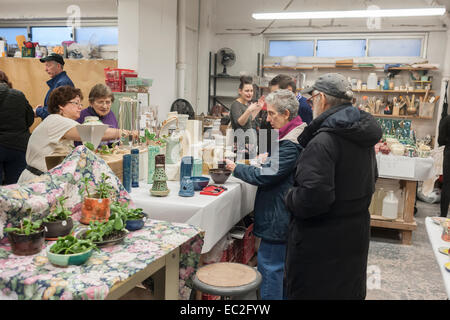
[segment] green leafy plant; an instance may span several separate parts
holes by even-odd
[[[117,202],[113,202],[110,206],[111,210],[111,214],[122,217],[122,221],[123,219],[125,224],[127,220],[138,220],[143,218],[144,216],[143,209],[141,208],[132,209],[134,208],[128,208],[128,202],[122,202],[115,201]]]
[[[111,178],[104,173],[102,173],[100,182],[95,186],[94,191],[92,194],[90,191],[90,182],[91,180],[87,177],[83,177],[81,180],[85,187],[80,190],[83,192],[83,189],[86,193],[88,198],[93,198],[104,199],[108,198],[113,194],[114,190],[113,186],[106,181]]]
[[[163,137],[157,138],[155,133],[150,133],[146,127],[145,132],[145,136],[141,136],[140,139],[141,142],[145,142],[146,140],[155,142],[155,143],[161,147],[162,147],[166,146],[167,142],[167,140],[163,138],[167,138],[167,137],[163,135]]]
[[[58,220],[62,221],[66,220],[71,216],[72,212],[68,209],[64,207],[64,204],[67,199],[67,197],[61,196],[56,199],[56,205],[52,211],[48,216],[43,219],[44,222],[51,222],[58,221]]]
[[[85,252],[93,248],[98,250],[95,244],[90,240],[78,239],[71,235],[68,235],[64,237],[59,237],[56,243],[50,248],[50,252],[57,254],[73,254]]]
[[[104,222],[94,221],[90,221],[89,228],[84,235],[83,238],[84,239],[90,240],[94,242],[99,242],[104,241],[111,238],[116,234],[124,230],[125,229],[126,217],[115,213],[112,213],[109,218],[109,220]]]
[[[40,231],[42,221],[38,220],[34,222],[32,220],[32,210],[28,208],[27,213],[29,213],[29,218],[24,218],[20,221],[20,225],[19,227],[15,227],[5,228],[4,231],[7,232],[15,232],[19,234],[28,235],[35,233]]]
[[[93,152],[95,152],[95,147],[92,143],[88,142],[84,142],[83,144],[90,150]]]

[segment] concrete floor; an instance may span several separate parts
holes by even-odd
[[[443,300],[447,299],[442,277],[430,244],[427,234],[424,221],[426,216],[439,216],[439,204],[428,204],[418,200],[416,206],[418,210],[415,217],[417,228],[412,235],[412,245],[402,245],[399,233],[394,230],[372,228],[368,262],[368,281],[367,300]],[[125,296],[121,300],[140,299],[145,300],[154,298],[143,288],[137,288]],[[256,293],[251,293],[246,296],[239,298],[245,300],[256,300]]]
[[[369,250],[368,269],[379,271],[381,281],[377,282],[376,276],[368,272],[369,281],[366,300],[443,300],[447,299],[442,277],[428,238],[425,226],[425,216],[439,216],[439,204],[428,204],[418,200],[416,204],[417,212],[415,217],[417,228],[412,235],[412,245],[401,245],[398,232],[392,230],[372,228],[371,240]]]

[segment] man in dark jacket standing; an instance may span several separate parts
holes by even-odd
[[[65,71],[63,71],[63,67],[65,63],[63,57],[60,55],[52,53],[46,57],[40,59],[40,62],[45,63],[45,70],[49,75],[52,78],[46,82],[49,87],[49,89],[46,95],[43,106],[40,105],[36,107],[35,112],[35,117],[41,117],[43,121],[49,114],[47,107],[47,103],[51,92],[55,89],[59,87],[68,85],[74,87],[72,80],[70,79]]]
[[[298,159],[294,185],[286,195],[286,205],[291,214],[286,264],[287,276],[287,295],[289,299],[364,299],[366,295],[366,277],[370,230],[370,215],[368,210],[377,177],[377,170],[374,146],[381,138],[382,132],[380,127],[371,115],[352,106],[351,101],[353,95],[350,84],[341,74],[330,73],[319,77],[311,88],[306,89],[301,93],[310,93],[313,107],[314,119],[298,138],[299,144],[305,148]]]

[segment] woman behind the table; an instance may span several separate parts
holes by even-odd
[[[298,110],[298,102],[294,94],[288,90],[279,90],[269,94],[266,99],[267,105],[267,120],[278,133],[278,146],[272,146],[271,157],[266,159],[263,168],[241,164],[236,164],[230,160],[226,160],[228,169],[232,170],[234,176],[248,183],[258,186],[257,192],[254,204],[255,223],[254,234],[262,239],[257,255],[258,269],[262,275],[262,281],[260,289],[262,299],[283,299],[283,279],[289,219],[289,213],[285,207],[284,198],[288,190],[294,183],[293,171],[301,149],[298,143],[297,138],[302,132],[306,125],[297,114]]]
[[[89,94],[89,106],[81,111],[80,116],[77,120],[79,123],[83,123],[86,117],[90,116],[94,116],[98,117],[101,122],[110,126],[110,128],[119,128],[117,120],[114,114],[111,110],[112,103],[114,102],[114,96],[110,88],[104,84],[96,84],[91,90]],[[100,145],[107,145],[111,147],[113,143],[119,142],[118,138],[110,141],[102,141]],[[76,142],[75,145],[79,145],[82,142]]]
[[[48,106],[49,116],[44,119],[33,132],[28,142],[26,157],[27,166],[19,178],[19,183],[26,182],[46,172],[47,172],[45,157],[54,153],[67,154],[72,151],[74,141],[82,141],[76,127],[79,123],[76,121],[80,116],[82,108],[81,100],[84,98],[80,89],[67,86],[65,86],[54,89],[49,97]],[[106,141],[116,139],[120,137],[120,129],[107,128],[101,140]]]

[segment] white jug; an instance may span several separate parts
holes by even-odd
[[[377,77],[375,73],[370,73],[367,80],[367,89],[370,90],[374,90],[379,88],[377,88],[377,84],[378,80]]]
[[[390,190],[389,190],[387,195],[386,196],[383,201],[382,214],[383,217],[390,219],[397,219],[398,215],[398,199],[394,196],[394,191]]]

